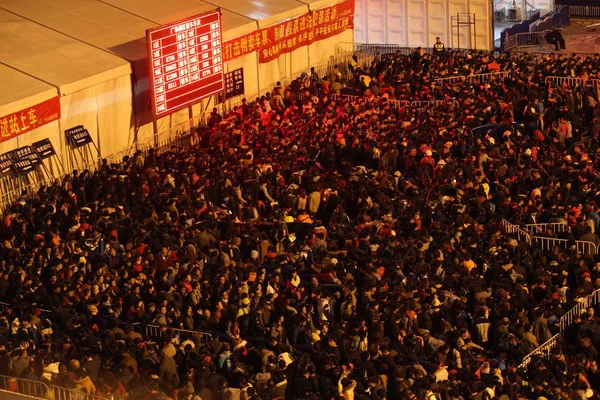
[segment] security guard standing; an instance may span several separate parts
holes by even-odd
[[[445,47],[443,43],[441,42],[440,37],[436,37],[436,42],[433,47],[434,51],[434,54],[441,56],[443,56],[445,53]]]

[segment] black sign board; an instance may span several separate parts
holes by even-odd
[[[74,147],[77,148],[93,142],[88,130],[82,125],[80,125],[75,127],[65,130],[66,137],[69,144]]]
[[[34,170],[36,168],[35,167],[29,158],[25,158],[23,159],[16,159],[13,161],[13,165],[17,172],[21,174],[26,174]]]
[[[0,176],[5,176],[9,174],[13,171],[13,162],[10,153],[3,153],[5,154],[0,154]]]
[[[17,161],[29,160],[33,168],[34,168],[42,164],[42,160],[36,151],[30,146],[24,146],[13,151],[12,153],[14,160],[13,159],[15,166]]]
[[[55,155],[56,153],[50,140],[47,138],[34,143],[31,146],[39,156],[43,160]]]
[[[244,82],[243,67],[235,70],[228,73],[224,74],[225,88],[225,95],[226,101],[234,97],[244,94]],[[218,98],[218,102],[222,104],[222,100],[223,96],[222,93],[219,93]]]
[[[224,75],[225,81],[225,95],[227,100],[234,97],[244,94],[244,79],[243,68],[239,68]]]

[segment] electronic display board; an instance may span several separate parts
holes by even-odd
[[[150,82],[155,116],[163,116],[215,94],[223,92],[224,86],[222,59],[222,38],[221,15],[219,9],[146,31],[150,66]]]

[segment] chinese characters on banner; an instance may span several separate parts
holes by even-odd
[[[60,118],[60,100],[58,96],[41,103],[15,113],[4,116],[0,116],[0,142],[6,141],[33,130],[37,128]]]
[[[313,11],[281,23],[271,26],[223,43],[223,58],[225,62],[255,51],[259,51],[259,63],[266,63],[275,59],[279,56],[304,46],[312,44],[316,41],[328,38],[353,28],[354,0],[345,0],[344,2],[322,9]]]

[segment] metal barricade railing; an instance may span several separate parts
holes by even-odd
[[[463,75],[452,76],[441,78],[435,79],[436,84],[443,85],[448,84],[452,85],[467,82],[471,83],[476,82],[482,83],[483,82],[488,82],[496,79],[505,77],[509,75],[509,72],[505,71],[503,72],[496,72],[479,74],[475,74],[467,76]]]
[[[567,223],[561,223],[548,223],[528,224],[524,225],[526,230],[534,233],[534,235],[540,233],[558,233],[569,232],[570,228]]]
[[[578,301],[576,305],[566,312],[559,320],[557,324],[559,328],[559,332],[546,342],[541,345],[525,357],[519,366],[520,369],[526,370],[531,362],[532,358],[536,356],[540,357],[549,358],[552,350],[559,342],[560,337],[563,335],[567,327],[571,325],[576,318],[581,316],[585,312],[588,307],[595,306],[600,303],[600,289],[594,290],[594,292]]]
[[[508,233],[509,229],[509,228],[512,224],[505,219],[504,218],[501,222],[501,224],[504,230]]]
[[[538,245],[543,250],[551,250],[557,247],[565,249],[569,248],[571,244],[575,246],[575,249],[578,253],[586,255],[597,255],[597,245],[591,242],[587,241],[583,241],[579,240],[573,241],[567,239],[551,238],[549,237],[535,236],[531,238],[530,244],[534,245]]]
[[[190,330],[181,329],[167,326],[162,327],[158,325],[143,325],[139,323],[129,323],[118,319],[106,317],[108,318],[100,319],[108,322],[113,321],[119,328],[123,329],[132,328],[135,332],[144,333],[151,338],[155,339],[163,337],[163,330],[173,332],[182,340],[190,339],[192,336],[196,335],[200,336],[200,343],[207,343],[211,341],[213,337],[211,333],[202,331]],[[0,313],[5,315],[11,306],[8,303],[0,302]],[[52,311],[43,309],[38,309],[43,313],[49,314]]]
[[[454,106],[459,106],[459,102],[455,100],[417,100],[413,101],[409,100],[404,100],[388,99],[387,102],[396,108],[407,107],[425,108],[430,107],[444,107],[450,104]],[[338,101],[345,100],[353,102],[357,102],[361,99],[365,99],[366,98],[354,95],[338,95],[334,94],[330,96],[332,100]],[[373,98],[372,101],[379,101],[383,98]]]
[[[331,94],[331,99],[336,101],[340,101],[345,100],[349,102],[357,102],[364,97],[353,95],[341,95],[333,94],[332,96]]]
[[[528,46],[542,46],[546,43],[545,38],[546,31],[541,32],[533,32],[517,33],[513,35],[506,37],[504,47],[505,51],[513,50],[521,47]]]
[[[76,389],[69,389],[54,385],[49,385],[43,382],[24,379],[0,375],[0,389],[6,391],[20,394],[36,398],[58,400],[103,400],[104,398],[83,392]]]
[[[39,381],[35,381],[24,379],[7,376],[0,376],[0,389],[10,392],[17,393],[29,396],[46,399],[48,398],[49,388],[45,383]]]
[[[600,18],[600,7],[596,4],[591,3],[588,5],[567,5],[568,11],[569,16],[577,17],[586,20],[596,20]]]
[[[531,241],[532,244],[537,244],[543,250],[551,250],[555,248],[553,247],[567,248],[569,244],[569,240],[565,239],[553,238],[548,237],[534,236]]]
[[[516,234],[519,241],[525,241],[529,244],[538,246],[543,250],[550,251],[557,247],[564,249],[574,246],[577,253],[588,255],[594,255],[598,254],[598,246],[593,242],[578,240],[574,241],[567,239],[539,236],[535,236],[535,234],[553,232],[561,233],[562,232],[568,232],[570,229],[567,224],[561,223],[533,224],[528,224],[521,227],[511,223],[506,220],[501,221],[504,231],[508,234]],[[533,232],[534,236],[531,236],[528,232]]]
[[[53,385],[50,385],[49,390],[53,392],[51,396],[52,400],[104,400],[104,398],[83,392],[79,390],[75,389],[69,389]]]
[[[524,241],[529,244],[530,244],[532,239],[528,232],[522,229],[517,225],[512,224],[506,220],[504,218],[501,222],[502,225],[504,230],[507,234],[516,234],[518,242],[519,241]]]
[[[393,100],[388,100],[388,103],[392,105],[393,107],[398,108],[407,107],[412,105],[412,103],[410,101],[406,100],[401,100],[391,99]]]
[[[474,81],[479,83],[488,82],[495,80],[499,78],[503,78],[509,75],[509,72],[505,71],[503,72],[496,72],[480,74],[476,74],[468,76],[467,79],[468,80],[472,82]]]
[[[455,76],[450,76],[448,77],[435,79],[435,83],[440,85],[461,83],[467,80],[467,76],[462,75],[459,75]]]
[[[507,51],[517,47],[518,40],[518,36],[516,34],[512,35],[508,35],[508,32],[507,34],[504,43],[504,50]]]
[[[591,242],[587,241],[575,241],[575,244],[577,253],[588,255],[596,255],[597,253],[597,245]]]
[[[544,80],[547,84],[551,83],[555,85],[560,87],[565,86],[572,88],[573,87],[584,87],[586,82],[585,78],[575,77],[569,77],[553,76],[549,76]]]
[[[162,338],[163,336],[163,332],[172,332],[178,336],[181,342],[190,339],[194,336],[200,336],[200,342],[204,344],[210,342],[213,337],[211,333],[200,331],[179,329],[179,328],[162,327],[157,325],[146,325],[145,330],[146,335],[153,339]]]
[[[549,358],[552,350],[558,343],[560,336],[558,333],[551,338],[526,356],[524,358],[519,366],[519,368],[526,371],[533,358],[537,356]]]
[[[593,87],[596,91],[600,90],[600,79],[590,79],[586,81],[586,86],[591,87]]]

